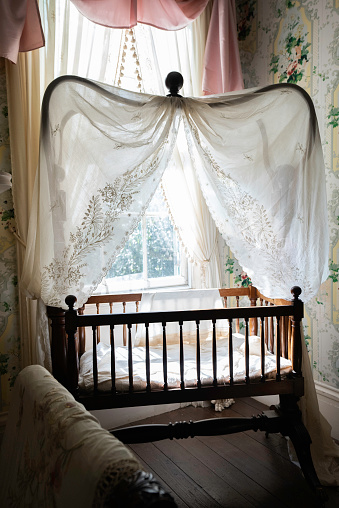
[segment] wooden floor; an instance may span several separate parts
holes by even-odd
[[[146,470],[152,473],[172,495],[180,508],[248,508],[252,507],[283,508],[311,508],[319,506],[304,479],[298,467],[291,463],[288,456],[286,440],[280,435],[272,434],[267,437],[261,432],[248,431],[232,435],[212,437],[198,437],[174,441],[168,440],[152,443],[131,445],[130,448],[138,458]],[[240,399],[230,408],[216,414],[213,407],[203,408],[188,407],[153,417],[138,423],[163,423],[204,419],[219,416],[254,416],[267,408],[253,398]],[[339,490],[334,488],[326,488],[330,500],[326,504],[326,508],[339,507]]]

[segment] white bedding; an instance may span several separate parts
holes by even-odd
[[[108,392],[111,388],[111,360],[110,347],[101,343],[97,347],[98,369],[98,390]],[[116,379],[116,390],[121,391],[127,391],[129,379],[128,366],[128,347],[117,347],[115,351]],[[167,380],[169,388],[180,388],[179,344],[169,344],[167,348]],[[145,347],[133,347],[133,374],[134,390],[138,391],[146,389]],[[152,390],[162,389],[164,380],[163,375],[162,346],[158,345],[151,348],[150,353],[150,373]],[[234,381],[239,382],[245,378],[244,335],[239,334],[233,334],[233,365]],[[222,338],[217,340],[217,376],[219,384],[229,384],[229,371],[228,338]],[[184,345],[184,362],[185,368],[184,377],[186,387],[193,387],[197,385],[196,357],[196,349],[193,343]],[[205,340],[201,346],[201,381],[203,385],[211,385],[213,378],[212,355],[212,340]],[[79,381],[80,389],[91,390],[93,386],[92,363],[92,351],[88,351],[81,357]],[[261,376],[260,338],[256,336],[250,336],[250,357],[249,366],[251,380]],[[276,356],[266,351],[265,358],[265,372],[268,377],[272,376],[276,370]],[[285,374],[291,371],[291,361],[281,357],[281,374]]]
[[[143,293],[140,305],[139,312],[159,312],[204,309],[212,309],[223,308],[223,302],[218,289],[191,289],[185,290]],[[162,344],[162,340],[163,332],[161,323],[150,323],[149,328],[149,340],[150,346],[158,346]],[[178,322],[170,322],[166,324],[166,330],[167,344],[174,344],[178,342]],[[185,336],[185,340],[195,343],[196,331],[196,325],[194,321],[186,321],[183,325],[183,331]],[[135,335],[134,346],[145,346],[145,325],[139,324],[138,329]],[[211,321],[200,321],[200,339],[205,340],[212,330],[212,326]],[[222,322],[217,321],[217,333],[219,337],[221,334],[226,335],[225,330],[222,326]]]

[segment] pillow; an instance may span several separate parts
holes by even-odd
[[[219,308],[223,308],[223,302],[218,289],[200,289],[198,290],[188,290],[148,293],[143,294],[139,309],[140,312],[155,312],[185,310],[193,310]],[[162,323],[155,323],[149,325],[149,333],[150,345],[157,345],[162,343],[163,333]],[[168,344],[172,344],[179,343],[179,325],[177,321],[166,325],[166,339]],[[190,322],[185,322],[183,326],[184,337],[184,341],[188,343],[196,340],[196,324],[194,320]],[[201,321],[200,326],[200,336],[201,340],[205,340],[211,337],[212,325],[211,321]],[[134,343],[135,346],[145,346],[145,325],[138,325]],[[226,330],[219,326],[217,332],[217,336],[225,336]]]
[[[261,338],[258,336],[250,336],[249,339],[249,354],[252,355],[257,356],[261,356]],[[245,355],[245,340],[239,347],[239,351],[243,354]],[[265,355],[267,354],[267,348],[265,343],[264,347]]]

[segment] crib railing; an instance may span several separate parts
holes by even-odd
[[[134,394],[133,375],[133,358],[132,327],[142,323],[145,327],[145,346],[146,392],[151,393],[149,327],[150,323],[161,323],[163,328],[163,392],[168,391],[166,344],[166,324],[175,322],[179,322],[180,374],[180,390],[185,392],[184,365],[183,323],[187,321],[196,322],[196,358],[197,388],[202,390],[200,356],[200,321],[211,320],[213,328],[212,339],[213,388],[218,388],[217,371],[217,353],[216,320],[228,320],[229,361],[230,371],[228,387],[234,386],[233,369],[233,322],[242,323],[245,340],[245,371],[244,385],[250,385],[249,362],[249,336],[255,330],[261,339],[261,372],[260,381],[265,384],[265,345],[276,353],[276,382],[281,380],[280,357],[286,354],[291,359],[294,376],[301,376],[301,348],[300,323],[303,313],[303,305],[299,298],[301,288],[294,288],[294,302],[279,302],[263,298],[254,288],[239,288],[238,293],[234,290],[220,290],[222,298],[245,295],[250,297],[251,303],[250,307],[236,307],[220,309],[206,309],[191,311],[177,311],[167,312],[104,314],[91,315],[79,314],[74,309],[76,298],[72,296],[67,297],[66,302],[70,309],[66,313],[66,329],[68,336],[68,388],[73,392],[77,392],[78,366],[78,358],[76,344],[76,330],[88,326],[92,327],[94,396],[98,391],[98,375],[97,356],[98,330],[100,326],[108,326],[110,330],[111,360],[111,395],[117,395],[115,383],[115,327],[122,325],[127,327],[129,393]],[[258,298],[260,304],[256,305]]]
[[[48,306],[47,310],[51,326],[51,351],[54,376],[64,385],[68,374],[67,340],[65,330],[65,310]],[[104,295],[96,295],[89,298],[85,305],[78,310],[79,315],[83,315],[94,305],[97,314],[118,312],[124,314],[128,312],[138,312],[142,293],[128,293],[126,294]],[[251,286],[246,288],[224,288],[219,290],[225,308],[240,308],[244,305],[254,307],[269,307],[285,305],[291,305],[292,301],[270,299],[261,294],[255,287]],[[264,328],[265,343],[268,350],[275,353],[276,347],[277,325],[272,317],[265,316],[263,323],[257,318],[249,318],[249,333],[261,336],[261,328]],[[280,348],[282,356],[286,358],[292,358],[292,324],[290,316],[280,317],[279,329],[280,339]],[[77,350],[77,357],[80,358],[86,349],[86,335],[84,327],[79,326],[75,345]],[[236,317],[233,321],[233,329],[239,333],[245,329],[245,321]],[[128,332],[127,325],[122,324],[122,343],[126,346]],[[101,333],[100,326],[97,326],[97,344],[101,339]],[[90,337],[90,344],[93,339]]]
[[[284,358],[291,358],[291,334],[292,324],[290,316],[281,316],[279,322],[275,322],[273,317],[265,316],[263,322],[255,318],[251,318],[249,322],[250,332],[251,335],[257,335],[261,336],[261,330],[264,328],[265,343],[268,350],[272,353],[276,353],[277,347],[277,337],[279,337],[279,347],[281,354]],[[265,307],[269,306],[274,307],[283,305],[285,306],[292,305],[292,301],[280,299],[274,299],[268,298],[263,295],[253,285],[246,288],[227,288],[219,289],[220,294],[223,299],[224,307],[227,308],[229,300],[235,299],[237,308],[241,307],[241,298],[246,297],[249,301],[251,307],[263,306]],[[238,318],[235,324],[236,330],[239,334],[241,330],[241,323]]]
[[[134,312],[138,312],[140,303],[141,301],[142,293],[129,293],[126,294],[92,295],[87,301],[78,311],[79,315],[84,315],[87,306],[95,304],[97,314],[100,314],[103,307],[108,304],[109,308],[109,312],[111,315],[116,307],[120,308],[122,313],[126,313],[126,308],[128,303],[134,303]],[[80,356],[86,351],[86,336],[84,327],[79,327],[78,331],[79,335],[79,352]],[[125,324],[123,327],[123,345],[126,346],[127,340],[127,328]],[[100,326],[97,329],[97,343],[100,343]]]
[[[279,299],[273,299],[267,298],[263,295],[253,286],[248,287],[234,288],[225,288],[219,289],[220,296],[222,296],[224,308],[234,307],[232,304],[235,299],[235,307],[240,308],[242,300],[247,299],[253,307],[258,305],[262,306],[291,305],[290,301]],[[138,312],[142,296],[142,293],[129,293],[127,294],[101,295],[91,296],[86,303],[78,311],[79,315],[84,315],[89,306],[94,304],[96,307],[96,313],[100,315],[102,309],[108,304],[109,308],[109,313],[113,314],[113,309],[120,308],[122,313],[126,313],[127,303],[134,303],[131,312]],[[283,357],[290,358],[291,323],[288,317],[281,318],[280,327],[281,352]],[[264,322],[266,346],[269,351],[275,353],[275,345],[276,327],[272,318],[265,317]],[[86,351],[85,340],[85,329],[81,326],[78,330],[79,342],[79,352],[80,356]],[[260,334],[260,324],[257,319],[251,318],[249,322],[250,335],[258,335],[258,329]],[[235,320],[235,332],[240,333],[244,324],[239,318]],[[127,342],[127,326],[123,324],[123,345],[126,346]],[[97,328],[97,343],[100,343],[100,327]]]

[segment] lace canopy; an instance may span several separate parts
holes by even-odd
[[[110,268],[115,258],[140,220],[160,182],[165,169],[171,170],[171,158],[176,142],[182,150],[183,141],[201,186],[202,193],[217,227],[234,254],[257,287],[268,297],[289,298],[291,286],[298,285],[302,288],[304,302],[314,296],[327,276],[328,252],[328,234],[324,164],[314,107],[307,93],[297,86],[284,84],[200,98],[164,97],[131,92],[73,76],[65,76],[55,80],[46,90],[42,110],[40,160],[36,181],[22,284],[31,296],[42,299],[45,305],[62,307],[67,294],[76,294],[80,307],[93,292]]]

